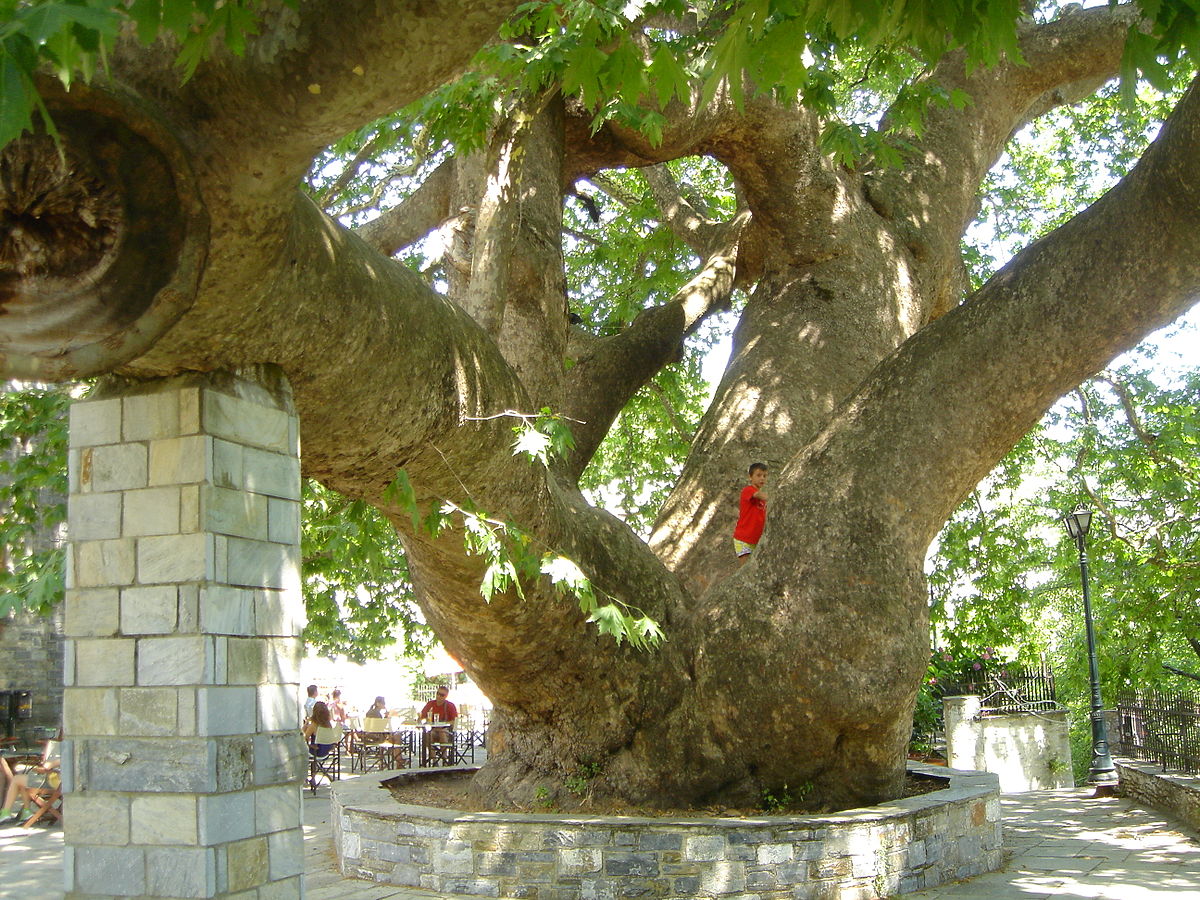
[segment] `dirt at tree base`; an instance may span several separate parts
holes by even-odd
[[[622,816],[657,818],[737,817],[754,818],[770,815],[825,814],[840,811],[829,808],[806,807],[802,801],[773,807],[769,810],[756,807],[733,807],[716,804],[693,807],[657,808],[632,805],[613,799],[567,793],[566,799],[548,797],[527,806],[510,805],[505,807],[481,802],[471,790],[472,772],[444,772],[440,773],[416,773],[386,780],[382,783],[399,803],[472,812],[516,812],[532,814]],[[943,789],[947,786],[947,779],[910,773],[906,775],[903,797],[915,796]]]

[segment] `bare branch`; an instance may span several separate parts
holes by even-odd
[[[634,393],[665,365],[679,357],[682,340],[694,331],[710,314],[727,305],[735,282],[739,239],[749,220],[749,212],[744,212],[724,226],[724,242],[706,260],[699,272],[667,304],[642,312],[629,328],[618,335],[596,341],[568,373],[564,413],[585,423],[573,430],[577,447],[568,462],[569,471],[577,478],[600,444],[619,411]]]
[[[598,172],[588,177],[588,181],[597,187],[610,197],[628,207],[636,205],[642,198],[627,187],[621,184],[604,172]]]
[[[333,198],[350,184],[366,161],[375,157],[386,140],[390,139],[391,135],[381,130],[366,141],[344,168],[338,176],[320,195],[319,205],[328,212]]]
[[[382,213],[375,219],[355,230],[361,238],[380,252],[390,256],[402,248],[421,238],[451,218],[450,199],[454,178],[455,160],[451,158],[439,165],[420,186],[399,205]]]
[[[692,438],[691,434],[683,428],[676,411],[668,396],[656,382],[650,380],[647,384],[650,391],[657,397],[667,415],[670,425],[680,439],[685,442],[690,442]]]

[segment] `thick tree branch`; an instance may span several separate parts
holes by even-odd
[[[641,170],[662,213],[665,222],[675,234],[697,253],[706,255],[722,224],[702,215],[683,195],[669,170],[664,165],[658,164]]]
[[[665,365],[679,357],[683,339],[694,331],[710,314],[727,305],[735,280],[739,238],[749,219],[749,214],[744,212],[724,226],[723,243],[709,255],[700,271],[666,304],[641,313],[628,329],[620,334],[591,343],[567,374],[563,413],[583,423],[572,428],[577,446],[566,462],[570,473],[577,479],[599,446],[616,416],[634,393]]]
[[[788,467],[787,480],[815,485],[812,472],[832,467],[847,472],[846,490],[858,498],[877,495],[878,527],[926,546],[956,505],[1055,400],[1153,330],[1177,318],[1200,297],[1200,88],[1194,82],[1134,171],[1095,204],[1019,254],[967,303],[921,331],[878,368],[859,393],[812,446]],[[776,494],[785,515],[804,489]],[[828,480],[819,497],[808,496],[806,502],[829,503]]]
[[[518,4],[513,0],[431,0],[421,3],[381,4],[373,0],[303,0],[296,10],[279,9],[266,24],[260,37],[249,38],[244,58],[222,50],[205,62],[187,84],[174,89],[174,101],[163,87],[179,82],[169,46],[148,50],[131,40],[114,54],[113,69],[117,76],[175,110],[179,123],[203,123],[197,134],[208,135],[213,155],[233,163],[251,161],[264,190],[286,190],[296,183],[320,149],[352,130],[413,101],[458,73]],[[212,97],[221,97],[220,105],[211,104]]]
[[[562,246],[562,103],[556,90],[522,100],[496,131],[489,151],[471,243],[470,282],[456,299],[488,332],[494,334],[504,358],[513,366],[537,408],[556,405],[568,335],[567,305]]]
[[[615,179],[611,178],[604,172],[597,172],[588,177],[589,181],[614,200],[628,207],[636,205],[642,198],[624,185],[617,183]]]
[[[414,192],[398,205],[383,212],[373,220],[356,229],[356,233],[369,245],[385,255],[390,256],[437,228],[451,217],[450,201],[455,175],[456,160],[452,157],[439,165]]]
[[[952,53],[940,62],[928,78],[947,90],[963,90],[972,100],[965,109],[931,108],[926,111],[923,135],[901,134],[917,149],[903,169],[881,171],[867,178],[868,196],[879,211],[899,228],[916,261],[916,269],[931,316],[939,315],[959,301],[959,239],[976,212],[978,187],[1014,132],[1032,118],[1062,104],[1074,102],[1117,73],[1127,30],[1134,17],[1130,7],[1075,10],[1045,25],[1029,26],[1020,43],[1026,65],[1003,61],[998,66],[967,71],[962,53]]]
[[[468,553],[459,534],[448,531],[436,539],[414,532],[408,511],[385,500],[385,490],[401,467],[407,472],[423,505],[445,498],[511,518],[542,545],[572,557],[607,592],[662,619],[677,602],[678,585],[635,534],[607,514],[587,507],[575,489],[563,489],[542,466],[513,455],[511,421],[492,415],[505,409],[535,410],[529,396],[491,338],[461,309],[428,288],[417,274],[373,251],[298,195],[284,252],[248,263],[259,273],[257,291],[231,306],[216,292],[207,293],[149,353],[127,368],[126,374],[147,378],[187,370],[235,369],[268,359],[287,373],[304,431],[303,472],[342,493],[377,505],[397,524],[411,553],[412,572],[429,619],[447,626],[444,635],[489,635],[468,649],[448,639],[485,683],[506,681],[499,669],[527,684],[537,682],[549,659],[579,659],[584,668],[615,662],[625,651],[598,637],[572,602],[534,591],[527,602],[483,602],[478,587],[487,561]],[[347,434],[366,452],[346,453]],[[565,681],[590,684],[580,672]],[[567,623],[562,630],[546,626],[551,620]],[[277,325],[283,320],[295,326],[285,333]],[[513,650],[522,647],[534,649],[514,658]],[[562,681],[554,685],[560,696],[568,689]]]

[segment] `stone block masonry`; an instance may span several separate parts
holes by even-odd
[[[828,815],[689,819],[472,813],[398,804],[371,776],[339,783],[332,788],[332,820],[335,848],[343,874],[389,884],[416,887],[456,895],[543,900],[598,900],[602,898],[728,898],[734,900],[816,900],[883,898],[933,887],[998,869],[1002,863],[999,789],[997,775],[913,765],[911,771],[945,778],[947,788],[866,808]]]
[[[1177,818],[1193,829],[1200,830],[1200,777],[1181,772],[1168,772],[1161,764],[1131,759],[1118,759],[1116,763],[1119,778],[1118,793],[1136,802]]]
[[[71,409],[70,482],[64,669],[65,886],[68,898],[148,897],[153,898],[300,898],[303,861],[300,782],[307,759],[299,729],[299,630],[304,622],[299,573],[299,438],[289,387],[277,369],[255,369],[142,382],[109,379]]]

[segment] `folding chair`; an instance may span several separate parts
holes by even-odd
[[[44,818],[48,822],[62,822],[62,794],[61,779],[58,772],[53,770],[46,773],[45,779],[42,784],[23,789],[24,798],[27,805],[31,805],[37,809],[33,816],[24,822],[23,826],[28,828]]]
[[[432,766],[442,765],[449,766],[463,763],[465,759],[464,749],[460,745],[459,735],[452,729],[446,728],[444,729],[434,729],[448,733],[448,740],[431,740],[428,764]]]
[[[475,749],[476,743],[474,730],[469,730],[464,732],[453,731],[455,764],[459,765],[468,763],[475,764]]]
[[[52,741],[47,742],[43,763],[30,767],[24,774],[26,782],[20,789],[23,807],[34,808],[34,814],[22,824],[27,828],[40,821],[55,822],[62,822],[62,793],[61,776],[59,770],[60,759],[59,742]]]
[[[342,729],[336,726],[332,728],[318,727],[313,736],[313,741],[309,746],[309,788],[314,795],[322,775],[329,784],[340,779]]]
[[[365,717],[363,721],[363,731],[357,733],[357,748],[356,760],[358,771],[367,772],[404,767],[400,758],[403,748],[391,740],[391,733],[388,719]]]

